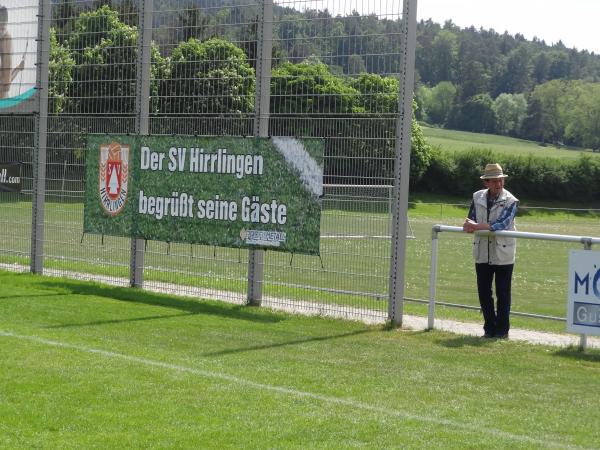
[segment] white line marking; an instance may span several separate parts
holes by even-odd
[[[229,382],[254,388],[302,398],[306,398],[336,405],[346,406],[387,416],[393,416],[403,419],[413,420],[442,426],[455,428],[478,434],[484,433],[499,438],[515,441],[536,444],[546,447],[569,449],[588,449],[584,447],[575,446],[557,442],[549,441],[489,428],[483,424],[466,424],[451,420],[414,414],[403,411],[377,406],[351,399],[341,398],[256,382],[231,375],[178,365],[120,353],[57,341],[47,339],[36,336],[28,336],[0,330],[0,336],[29,341],[54,347],[75,350],[86,353],[95,354],[114,359],[120,359],[125,361],[138,363],[147,366],[161,368]]]
[[[369,239],[373,238],[380,239],[391,239],[391,236],[383,235],[376,235],[372,236],[368,235],[322,235],[321,238],[330,238],[359,239]]]

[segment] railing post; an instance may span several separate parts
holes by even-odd
[[[273,30],[273,0],[262,0],[259,13],[258,24],[256,72],[257,84],[255,102],[254,137],[269,137],[270,96],[271,66]],[[261,305],[264,265],[264,250],[252,249],[249,251],[248,272],[247,303],[256,306]]]
[[[437,273],[438,255],[438,238],[439,226],[435,225],[432,229],[431,255],[430,270],[429,300],[428,315],[428,330],[432,330],[434,327],[435,301],[436,293]]]
[[[587,335],[585,334],[581,334],[580,337],[579,349],[584,352],[587,348]],[[591,239],[585,240],[586,239],[583,240],[584,250],[591,250],[592,248],[592,244]]]
[[[30,269],[32,273],[43,274],[44,252],[44,226],[46,183],[46,157],[48,122],[49,61],[50,45],[50,38],[51,4],[50,0],[40,0],[38,12],[38,37],[36,85],[38,90],[37,95],[38,103],[35,118],[35,126],[33,168],[32,218]]]
[[[393,217],[391,233],[391,255],[389,281],[388,319],[393,325],[398,327],[402,325],[405,277],[405,264],[408,198],[410,167],[412,111],[414,84],[414,75],[416,40],[416,24],[417,0],[404,0],[403,4],[401,41],[400,89],[398,101],[399,114],[396,124],[393,199]]]
[[[136,111],[136,133],[139,135],[149,135],[149,130],[150,76],[151,56],[151,45],[153,14],[153,0],[139,0],[138,35],[137,70]],[[144,264],[145,254],[144,245],[145,243],[143,239],[131,238],[130,266],[130,286],[135,287],[143,287],[143,282]]]

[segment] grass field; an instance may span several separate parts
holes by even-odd
[[[390,246],[389,238],[373,237],[389,235],[389,215],[382,213],[367,213],[326,210],[322,219],[322,235],[333,237],[321,239],[322,258],[269,252],[266,257],[264,294],[292,300],[301,300],[323,305],[332,304],[354,307],[364,311],[387,311],[387,298]],[[87,235],[82,240],[82,205],[48,203],[46,211],[45,267],[122,278],[126,285],[129,271],[129,240],[119,238]],[[145,279],[172,283],[184,286],[197,286],[222,290],[244,297],[246,291],[247,253],[231,249],[150,242],[147,249]],[[578,245],[528,240],[518,242],[518,252],[513,289],[513,311],[564,317],[566,309],[568,251]],[[460,225],[466,213],[465,206],[434,205],[415,203],[410,210],[410,222],[416,239],[407,240],[405,297],[421,299],[428,299],[431,246],[431,227],[435,224]],[[441,234],[439,246],[438,300],[472,306],[477,305],[469,236]],[[597,215],[568,213],[556,210],[522,210],[524,214],[518,218],[518,228],[522,231],[591,236],[600,236],[600,220]],[[0,262],[28,264],[30,207],[24,203],[4,204],[3,210],[10,222],[0,228]],[[564,333],[565,323],[513,316],[513,326]],[[450,308],[436,308],[437,317],[481,322],[479,312]],[[406,302],[405,313],[426,315],[426,306]]]
[[[527,155],[531,154],[544,157],[567,158],[577,158],[583,151],[587,154],[600,156],[600,153],[595,153],[588,149],[584,149],[565,146],[558,148],[552,145],[545,146],[541,146],[536,142],[526,140],[491,134],[475,133],[422,126],[422,129],[428,143],[434,146],[440,147],[443,151],[465,151],[474,149],[510,153],[516,155]]]
[[[486,448],[499,449],[598,448],[600,415],[594,388],[600,366],[600,353],[531,346],[507,341],[486,341],[436,332],[418,333],[370,327],[357,323],[287,315],[262,309],[167,296],[76,281],[0,272],[0,375],[3,395],[0,404],[0,448],[39,448]]]

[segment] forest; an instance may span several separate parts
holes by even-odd
[[[325,183],[390,184],[393,180],[395,135],[399,86],[398,74],[400,21],[372,16],[333,17],[326,11],[299,11],[276,7],[270,97],[271,135],[325,138]],[[417,71],[414,101],[415,119],[435,126],[521,137],[559,146],[566,145],[600,149],[600,56],[588,53],[499,33],[489,30],[460,29],[448,22],[444,26],[423,21],[418,28]],[[185,8],[173,0],[155,0],[156,13],[151,48],[151,132],[160,134],[251,135],[256,87],[256,5],[238,6],[231,0],[206,9],[196,0]],[[136,108],[137,13],[134,0],[108,1],[89,3],[59,2],[51,34],[50,77],[50,113],[62,118],[100,116],[105,118],[134,117]],[[586,157],[573,163],[533,158],[500,160],[517,175],[513,180],[537,197],[593,199],[600,195],[600,162]],[[478,168],[491,154],[448,155],[427,144],[417,120],[413,120],[410,182],[413,189],[436,192],[452,186],[455,194],[462,195],[473,188],[462,183],[465,168]],[[50,147],[59,152],[64,143],[61,132],[51,135]],[[81,129],[68,147],[77,149],[85,130]],[[554,188],[537,192],[536,183]]]
[[[430,21],[420,21],[417,30],[415,100],[417,104],[416,116],[419,121],[444,128],[506,135],[559,145],[565,144],[596,149],[600,148],[600,55],[565,47],[561,42],[551,45],[537,39],[530,41],[518,34],[512,35],[491,30],[458,27],[450,21],[440,24]],[[400,19],[354,13],[347,16],[334,16],[326,10],[298,10],[275,5],[273,62],[275,70],[290,63],[323,64],[328,76],[339,80],[331,86],[352,88],[364,74],[374,74],[386,79],[397,78],[396,69],[399,65],[399,47]],[[235,0],[186,0],[154,0],[155,18],[153,38],[163,69],[180,44],[194,38],[201,42],[217,37],[227,40],[243,51],[247,64],[253,69],[256,49],[257,7]],[[55,0],[59,18],[55,27],[56,45],[75,49],[72,32],[79,21],[68,19],[105,5],[119,12],[119,23],[130,27],[133,40],[137,23],[136,0],[97,0],[91,3],[75,3],[70,0]],[[348,112],[351,101],[336,103],[341,114]],[[250,84],[242,86],[251,103]],[[244,65],[237,75],[242,78],[248,76]],[[244,111],[243,105],[230,105],[234,111]],[[396,93],[387,91],[372,94],[392,96]],[[161,77],[159,66],[154,75]],[[387,86],[394,87],[394,83],[388,80]]]

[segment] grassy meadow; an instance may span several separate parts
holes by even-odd
[[[588,149],[584,149],[566,146],[557,147],[551,144],[543,147],[536,142],[499,135],[450,130],[425,126],[422,126],[423,132],[428,143],[445,151],[490,150],[494,152],[510,153],[516,155],[531,155],[543,157],[566,158],[577,158],[582,152],[600,157],[600,153],[595,153]]]
[[[382,198],[366,201],[364,192],[353,193],[347,200],[325,199],[321,223],[321,257],[267,251],[265,257],[263,293],[267,296],[310,302],[319,311],[331,304],[360,310],[359,315],[372,310],[377,317],[386,315],[390,264],[390,221],[386,191],[365,195]],[[89,278],[107,276],[126,286],[129,275],[130,241],[126,238],[83,234],[83,204],[77,203],[47,202],[45,211],[44,248],[46,268],[88,274]],[[248,251],[228,248],[150,241],[145,246],[144,280],[217,290],[224,295],[244,300],[246,289]],[[566,275],[569,249],[581,248],[573,244],[527,240],[518,241],[518,253],[513,286],[513,311],[561,318],[566,316]],[[436,224],[461,225],[467,211],[468,199],[430,195],[411,195],[408,233],[411,237],[406,243],[404,312],[426,316],[426,306],[410,300],[428,300],[432,226]],[[477,307],[470,235],[442,234],[440,238],[437,295],[438,301]],[[517,222],[520,231],[589,236],[600,236],[600,218],[598,212],[584,210],[598,205],[555,204],[549,209],[535,209],[539,204],[523,202]],[[540,146],[535,143],[501,136],[470,133],[423,127],[429,141],[447,150],[478,148],[575,158],[581,151]],[[1,203],[3,215],[0,219],[0,262],[28,266],[31,241],[31,204],[13,199]],[[565,329],[564,322],[521,317],[514,313],[513,326],[559,332]],[[478,311],[440,307],[435,311],[438,317],[481,322]],[[563,210],[558,207],[574,207],[582,210]],[[354,202],[348,212],[347,201]]]
[[[0,271],[0,382],[3,390],[0,405],[0,448],[404,448],[579,449],[598,448],[600,415],[595,395],[588,395],[600,366],[600,352],[561,350],[506,341],[490,341],[438,332],[406,332],[352,322],[277,313],[266,310],[84,282]]]
[[[321,234],[321,257],[272,252],[266,252],[264,274],[264,295],[324,305],[332,304],[384,313],[387,309],[388,278],[390,261],[389,216],[385,213],[374,213],[325,210],[322,215]],[[110,236],[82,235],[82,204],[48,203],[46,211],[45,244],[45,268],[121,278],[126,285],[129,272],[129,240]],[[247,253],[233,249],[160,242],[148,242],[145,259],[145,280],[171,283],[179,285],[215,289],[243,299],[246,291]],[[513,288],[513,311],[565,318],[567,287],[566,276],[569,250],[582,248],[578,245],[534,240],[519,240]],[[434,204],[415,202],[409,210],[411,238],[406,241],[405,297],[412,299],[428,299],[431,248],[431,229],[434,224],[460,225],[466,214],[466,205]],[[452,233],[441,233],[439,243],[439,259],[437,300],[477,307],[470,236]],[[522,209],[516,223],[520,231],[589,236],[600,236],[600,219],[597,214],[556,210]],[[12,221],[0,229],[0,262],[28,265],[30,204],[12,203],[3,208]],[[513,315],[513,326],[559,332],[566,330],[563,322],[535,319]],[[436,308],[437,317],[481,322],[479,312],[452,308]],[[403,305],[406,313],[426,315],[426,306],[408,301]]]

